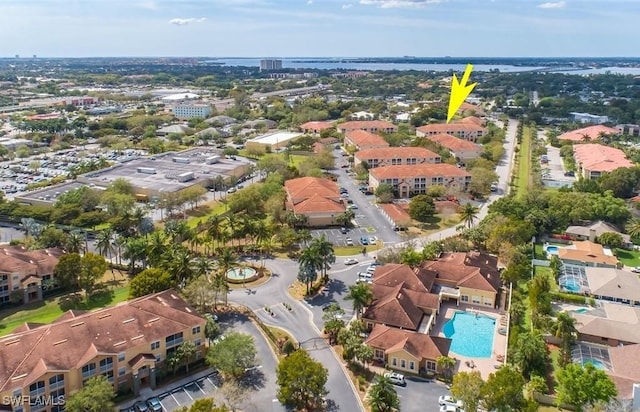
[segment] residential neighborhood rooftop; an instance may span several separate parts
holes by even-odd
[[[612,134],[616,135],[620,134],[620,131],[614,128],[609,127],[601,125],[595,125],[587,127],[578,129],[564,133],[558,136],[558,140],[568,140],[576,142],[585,142],[589,140],[595,140],[599,138],[603,134]]]

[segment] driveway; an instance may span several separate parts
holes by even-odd
[[[346,242],[347,238],[351,238],[353,245],[351,246],[356,246],[361,245],[360,241],[361,237],[366,237],[367,239],[371,237],[376,237],[376,231],[362,227],[357,227],[353,228],[349,228],[346,234],[343,234],[339,228],[315,229],[311,231],[311,234],[315,239],[323,235],[332,243],[336,246],[348,246]]]
[[[435,411],[439,411],[438,398],[442,395],[450,395],[450,390],[442,383],[435,381],[428,382],[410,378],[406,378],[407,383],[406,387],[395,386],[401,404],[400,410],[404,412],[414,412]]]
[[[564,167],[562,159],[560,155],[560,149],[547,144],[547,154],[548,162],[547,164],[541,163],[541,170],[543,177],[543,182],[546,186],[553,187],[571,186],[576,179],[574,178],[576,177],[564,176]],[[540,161],[538,158],[536,161]]]

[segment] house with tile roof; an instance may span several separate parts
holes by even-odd
[[[571,312],[572,316],[576,321],[577,340],[615,347],[621,345],[625,345],[640,344],[640,308],[614,303],[601,302],[598,308],[582,313]]]
[[[395,165],[414,165],[426,163],[434,164],[441,163],[441,156],[425,148],[419,147],[387,147],[383,148],[377,148],[360,150],[354,154],[354,164],[357,165],[365,161],[370,168]]]
[[[29,250],[21,246],[0,246],[0,306],[11,301],[11,294],[18,295],[22,303],[29,303],[42,300],[43,296],[43,287],[54,280],[54,269],[58,262],[60,257],[64,252],[60,249],[55,248],[36,250]]]
[[[564,233],[569,236],[574,240],[588,240],[592,242],[596,241],[598,237],[605,233],[614,233],[619,234],[622,238],[625,248],[629,249],[633,249],[633,243],[629,235],[622,233],[616,227],[606,222],[598,221],[588,226],[569,226]]]
[[[585,292],[596,299],[640,307],[640,280],[637,274],[627,271],[614,268],[592,267],[585,267],[585,274],[589,288]]]
[[[562,140],[569,141],[576,143],[585,143],[599,139],[602,134],[606,134],[619,135],[621,132],[617,129],[601,125],[596,125],[577,129],[572,131],[566,132],[558,136],[558,140]]]
[[[461,139],[449,134],[437,134],[426,137],[426,138],[443,148],[449,151],[450,154],[460,162],[465,163],[480,156],[483,151],[483,147],[480,145],[467,140]]]
[[[204,332],[206,321],[172,290],[162,292],[131,300],[112,307],[89,312],[69,311],[49,325],[26,324],[7,336],[0,338],[0,400],[24,396],[36,397],[67,396],[79,390],[89,378],[102,375],[112,383],[115,391],[126,392],[131,391],[137,396],[143,387],[155,388],[159,368],[163,367],[165,360],[185,341],[191,341],[196,347],[195,360],[204,356],[206,349]],[[24,404],[22,412],[36,412],[35,407]],[[60,411],[50,405],[37,411]]]
[[[471,180],[471,175],[465,170],[449,164],[442,163],[434,164],[424,163],[413,165],[397,165],[378,167],[369,170],[369,186],[373,192],[381,184],[386,183],[392,186],[396,195],[401,198],[408,198],[414,195],[426,193],[427,188],[433,185],[440,185],[460,191],[465,191]]]
[[[327,130],[335,127],[335,124],[331,121],[311,121],[300,125],[299,128],[303,133],[308,134],[319,135],[323,130]]]
[[[390,146],[381,136],[368,131],[362,130],[353,130],[345,133],[344,142],[344,147],[353,146],[358,150],[362,150],[380,148],[386,148]]]
[[[619,262],[610,250],[605,250],[602,245],[587,240],[585,241],[574,241],[571,247],[567,247],[559,248],[558,253],[558,258],[565,264],[596,267],[605,267],[614,268],[618,266]]]
[[[416,137],[427,137],[442,134],[449,134],[468,141],[475,142],[482,137],[488,132],[487,129],[476,123],[481,119],[475,117],[467,120],[463,119],[456,122],[435,124],[430,124],[418,127],[416,130]]]
[[[318,227],[336,225],[340,224],[338,217],[346,211],[346,206],[343,199],[340,196],[339,189],[336,183],[328,179],[311,177],[304,177],[286,181],[284,185],[286,196],[286,209],[293,212],[296,216],[305,218],[307,227]]]
[[[372,330],[365,343],[373,349],[374,355],[374,360],[379,362],[391,369],[410,374],[419,374],[425,372],[438,373],[437,360],[440,356],[448,356],[451,343],[451,339],[424,334],[377,324]]]
[[[635,344],[631,345],[625,345],[608,348],[610,358],[611,370],[605,371],[615,384],[618,391],[617,399],[634,399],[634,385],[638,386],[640,382],[640,344]]]
[[[627,159],[625,153],[619,149],[599,144],[580,144],[573,147],[575,161],[579,174],[586,179],[596,179],[605,174],[613,171],[619,168],[630,167],[636,166],[633,162]]]
[[[378,120],[356,120],[354,121],[349,121],[341,124],[337,126],[337,130],[342,133],[345,133],[350,131],[361,130],[366,131],[372,133],[384,132],[385,133],[394,133],[398,131],[398,127],[392,123],[386,121]]]

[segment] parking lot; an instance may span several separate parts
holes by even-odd
[[[332,228],[311,230],[311,234],[314,238],[318,238],[323,235],[332,243],[337,246],[362,246],[361,240],[362,236],[368,239],[373,237],[377,239],[375,234],[375,230],[359,227],[355,228],[349,228],[346,234],[342,233],[340,228]],[[347,243],[347,238],[351,238],[353,245],[348,245]]]
[[[183,406],[189,406],[196,400],[204,398],[209,398],[221,385],[222,381],[217,373],[210,373],[210,374],[167,392],[162,393],[158,395],[161,404],[165,412],[169,412],[177,409]]]
[[[571,186],[575,180],[575,177],[569,176],[564,176],[565,172],[562,159],[560,155],[560,149],[547,145],[547,155],[548,163],[541,163],[541,169],[543,181],[546,186],[554,187]]]

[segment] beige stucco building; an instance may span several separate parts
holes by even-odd
[[[426,163],[434,164],[441,163],[441,156],[429,150],[421,147],[389,147],[385,148],[376,148],[364,150],[360,150],[354,154],[354,164],[357,165],[365,161],[371,169],[384,166],[401,165],[416,165]]]
[[[424,164],[410,165],[386,166],[375,168],[369,170],[369,185],[373,191],[381,184],[385,183],[391,185],[399,198],[407,198],[419,194],[424,194],[429,186],[436,185],[440,185],[460,191],[465,191],[471,180],[471,175],[463,169],[445,163],[433,164],[422,163]]]

